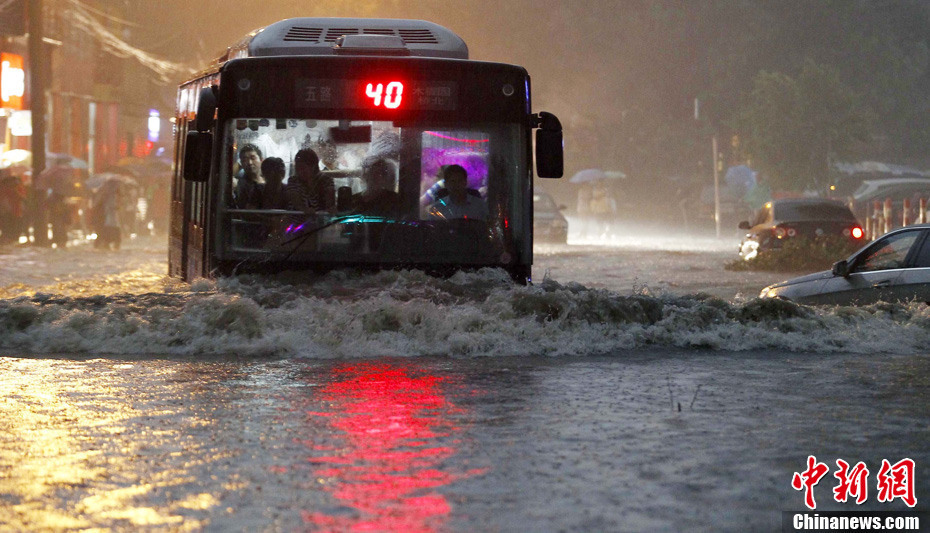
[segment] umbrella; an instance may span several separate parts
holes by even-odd
[[[756,184],[756,172],[746,165],[738,165],[736,166],[729,167],[724,177],[724,181],[731,186],[740,188],[745,191],[753,188]]]
[[[72,196],[80,186],[80,178],[76,176],[74,170],[66,166],[53,166],[47,168],[38,175],[36,179],[36,186],[40,189],[49,189],[58,194],[65,196]]]
[[[56,166],[65,166],[76,169],[88,169],[88,165],[86,161],[77,158],[67,154],[59,153],[46,153],[46,163],[47,167]]]
[[[46,152],[46,168],[50,168],[56,166],[62,166],[69,167],[73,169],[87,169],[88,165],[86,161],[72,156],[68,154]],[[21,149],[14,149],[0,155],[0,167],[6,167],[18,164],[26,166],[31,166],[32,162],[32,151]]]
[[[125,175],[113,173],[100,173],[93,176],[85,181],[85,186],[91,190],[95,190],[109,182],[114,182],[135,187],[139,184],[132,178]]]
[[[144,182],[148,182],[152,180],[160,180],[171,174],[172,166],[172,162],[163,158],[155,157],[139,158],[131,157],[127,157],[118,161],[116,165],[105,169],[105,172],[109,172],[131,176]]]
[[[119,160],[116,164],[117,167],[122,167],[146,169],[155,172],[171,171],[172,161],[166,158],[151,156],[146,158],[126,157]]]
[[[30,160],[31,160],[31,152],[23,149],[15,149],[3,153],[0,157],[0,168],[4,168],[18,164],[22,164]]]
[[[579,170],[569,181],[571,183],[584,183],[596,181],[606,180],[621,179],[626,177],[625,173],[618,171],[604,171],[600,169],[592,169]]]

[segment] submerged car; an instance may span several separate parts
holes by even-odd
[[[760,298],[779,298],[805,304],[848,305],[862,305],[882,301],[917,301],[930,303],[930,224],[919,224],[898,229],[884,235],[855,253],[847,259],[835,263],[831,271],[825,271],[785,281],[765,288],[760,294]]]
[[[751,260],[765,251],[780,248],[788,239],[803,238],[811,239],[835,237],[848,240],[852,243],[862,242],[864,231],[854,215],[846,205],[832,200],[808,198],[776,200],[769,202],[755,213],[753,220],[740,222],[738,228],[748,230],[740,245],[739,254],[744,260]]]
[[[537,242],[567,243],[568,223],[560,211],[567,208],[563,205],[557,205],[553,198],[547,193],[536,191],[533,195],[534,223],[533,225],[534,237]]]

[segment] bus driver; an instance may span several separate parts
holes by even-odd
[[[467,171],[460,165],[454,164],[448,166],[443,169],[444,184],[448,194],[439,198],[429,208],[428,213],[429,219],[440,220],[461,219],[488,220],[488,208],[476,191],[468,188]]]

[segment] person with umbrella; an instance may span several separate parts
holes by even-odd
[[[94,243],[95,248],[113,249],[118,250],[121,245],[121,214],[124,195],[120,181],[115,179],[104,181],[94,199],[94,208],[92,214],[93,223],[98,236]]]
[[[12,173],[9,168],[0,169],[0,244],[9,244],[17,241],[22,232],[22,222],[24,211],[24,203],[26,196],[26,190],[20,178]]]
[[[616,216],[618,211],[617,202],[608,186],[608,181],[622,179],[627,176],[619,171],[606,171],[594,168],[578,171],[569,181],[580,185],[578,192],[576,211],[583,221],[581,234],[585,237],[589,236],[591,223],[585,217],[593,218],[594,231],[598,236],[605,237],[611,232],[611,223]]]
[[[54,165],[41,172],[37,178],[37,188],[44,192],[38,197],[39,208],[45,210],[52,227],[52,244],[59,248],[65,248],[67,241],[67,233],[72,221],[71,211],[66,199],[73,194],[73,168],[61,159],[56,159]]]

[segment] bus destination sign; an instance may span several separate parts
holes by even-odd
[[[370,79],[297,79],[295,86],[296,107],[303,108],[418,110],[453,111],[457,109],[457,83],[448,81],[388,79],[379,77]]]

